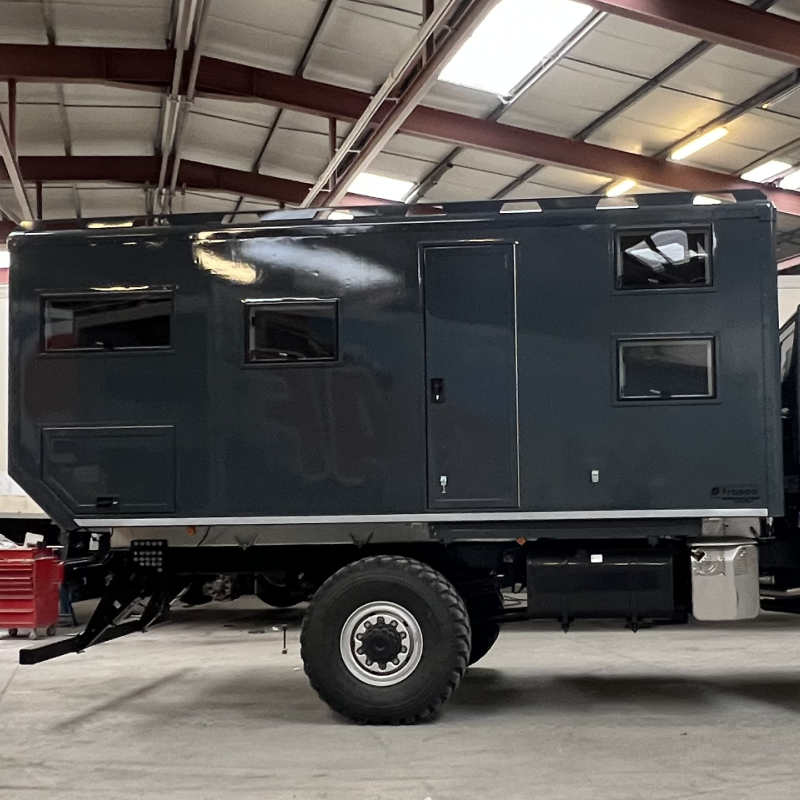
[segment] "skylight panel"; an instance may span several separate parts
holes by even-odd
[[[442,70],[439,80],[504,96],[509,94],[537,65],[575,30],[593,12],[592,8],[572,0],[501,0]]]
[[[370,173],[361,173],[355,179],[349,188],[349,193],[364,195],[370,197],[401,202],[411,191],[415,186],[414,182],[402,180]]]

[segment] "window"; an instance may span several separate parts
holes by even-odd
[[[781,372],[781,379],[785,381],[791,370],[792,365],[796,322],[794,317],[780,330],[780,350]]]
[[[69,295],[43,298],[43,335],[44,349],[48,352],[71,351],[106,351],[140,349],[169,348],[171,341],[171,322],[173,306],[172,293],[168,291],[144,292],[97,292],[90,295]]]
[[[307,301],[251,302],[247,304],[248,334],[247,362],[252,363],[281,363],[335,361],[338,357],[338,300],[309,300]]]
[[[709,251],[710,232],[706,230],[688,230],[678,228],[620,233],[618,241],[617,289],[653,289],[707,286],[711,283]]]
[[[712,338],[699,338],[622,340],[618,345],[619,400],[665,400],[689,398],[713,398],[715,394],[714,361],[714,343]]]

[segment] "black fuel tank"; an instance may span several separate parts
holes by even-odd
[[[681,581],[676,581],[676,551],[670,547],[619,548],[599,541],[584,547],[532,553],[527,558],[528,613],[533,618],[554,618],[567,625],[576,618],[623,618],[635,625],[644,620],[675,620],[685,615],[680,589]]]

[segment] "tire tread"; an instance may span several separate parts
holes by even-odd
[[[427,584],[442,597],[454,622],[458,657],[450,676],[439,695],[425,707],[409,714],[389,714],[369,716],[354,714],[336,693],[329,691],[327,685],[317,679],[313,669],[304,659],[304,670],[314,691],[332,708],[339,714],[362,724],[410,725],[421,721],[431,716],[448,700],[458,686],[467,669],[471,646],[471,631],[468,613],[463,599],[450,582],[436,570],[421,561],[404,556],[380,555],[365,558],[352,563],[332,575],[321,587],[320,591],[351,580],[354,575],[370,571],[376,567],[395,568]],[[304,635],[318,610],[313,601],[309,606],[301,631],[301,651],[303,646]]]

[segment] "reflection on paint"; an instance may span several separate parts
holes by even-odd
[[[277,237],[244,239],[238,242],[238,255],[240,260],[263,272],[274,270],[290,272],[299,278],[306,276],[314,279],[315,285],[338,293],[365,290],[382,290],[396,288],[400,282],[400,276],[379,263],[368,258],[351,252],[345,253],[332,248],[322,239],[307,239],[301,240]]]
[[[216,276],[236,284],[247,285],[256,283],[259,278],[259,272],[252,264],[242,263],[231,258],[225,253],[212,251],[213,243],[194,242],[192,246],[195,262],[203,269]],[[217,243],[218,248],[228,249],[224,243]]]

